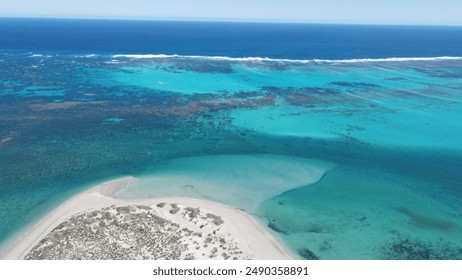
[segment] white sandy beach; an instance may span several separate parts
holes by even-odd
[[[60,205],[34,226],[26,231],[9,245],[2,259],[24,259],[33,249],[37,250],[39,242],[45,238],[58,226],[63,227],[63,223],[80,214],[105,209],[110,212],[120,206],[137,206],[144,207],[157,216],[170,222],[187,232],[194,233],[187,238],[183,238],[189,253],[189,257],[196,259],[229,258],[229,247],[227,252],[222,250],[225,246],[217,244],[212,255],[199,239],[207,236],[211,246],[211,240],[226,240],[227,244],[232,244],[239,253],[239,259],[291,259],[295,257],[278,242],[268,231],[246,212],[219,203],[203,200],[179,197],[171,197],[142,200],[121,200],[115,198],[116,194],[125,188],[134,178],[126,177],[101,184],[75,196]],[[211,222],[207,217],[219,217],[220,223]],[[191,209],[197,209],[198,217],[192,215]],[[135,212],[141,209],[130,208]],[[128,259],[134,258],[131,254]],[[176,211],[171,211],[174,206]]]

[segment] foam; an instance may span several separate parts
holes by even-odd
[[[304,64],[311,63],[357,63],[380,62],[397,62],[420,61],[431,61],[454,60],[462,60],[462,57],[456,56],[421,57],[402,57],[380,58],[343,59],[336,60],[322,59],[311,59],[307,60],[285,59],[277,59],[265,57],[244,57],[214,56],[183,55],[173,54],[174,55],[160,54],[119,54],[111,56],[114,58],[143,59],[167,59],[171,58],[188,59],[199,59],[221,61],[244,62],[268,62],[291,63],[300,63]]]
[[[31,54],[30,57],[42,57],[45,55],[41,54]]]
[[[109,63],[120,63],[119,59],[163,59],[193,59],[219,61],[241,62],[292,63],[304,64],[317,63],[319,64],[324,63],[362,63],[385,62],[402,62],[425,61],[445,61],[462,60],[462,56],[447,56],[425,57],[401,57],[379,58],[364,58],[342,59],[295,59],[260,57],[241,57],[219,56],[186,55],[172,54],[117,54],[109,56],[113,59]],[[75,57],[86,58],[93,58],[101,56],[97,54],[87,54],[85,55],[75,55]],[[51,55],[37,54],[31,54],[30,57],[51,57]]]
[[[453,60],[462,60],[462,57],[442,56],[438,56],[440,57],[402,57],[382,58],[374,59],[370,58],[358,59],[333,60],[325,60],[315,59],[312,61],[316,62],[339,63],[353,63],[376,62],[397,62],[420,61],[430,61]]]

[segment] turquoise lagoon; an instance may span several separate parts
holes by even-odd
[[[5,240],[70,196],[98,182],[126,175],[136,176],[137,180],[119,194],[119,198],[138,198],[168,196],[184,196],[214,200],[248,211],[300,257],[310,259],[462,259],[462,253],[462,110],[462,60],[458,59],[310,61],[173,56],[42,56],[24,55],[19,57],[3,56],[2,71],[0,142],[1,172],[0,237]]]

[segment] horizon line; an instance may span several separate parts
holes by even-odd
[[[292,21],[281,20],[249,19],[207,19],[185,18],[120,18],[98,17],[69,17],[47,16],[4,16],[0,15],[0,19],[45,19],[68,20],[79,20],[114,21],[135,21],[180,22],[205,22],[228,23],[250,23],[273,24],[291,24],[324,25],[361,25],[384,26],[419,26],[423,27],[425,26],[432,27],[430,26],[439,27],[462,27],[462,24],[446,24],[424,23],[379,23],[357,22],[344,22],[322,21],[323,22],[315,21],[300,21],[296,20]]]

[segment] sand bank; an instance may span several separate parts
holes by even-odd
[[[213,201],[243,209],[250,213],[254,213],[260,204],[264,201],[285,192],[299,187],[313,184],[319,181],[333,165],[320,160],[273,154],[225,154],[223,155],[195,156],[191,157],[177,158],[149,168],[150,172],[144,175],[141,180],[135,180],[130,185],[119,192],[116,197],[122,199],[135,199],[177,196],[194,198]]]
[[[294,257],[275,240],[273,236],[252,217],[244,211],[221,204],[205,200],[177,197],[171,197],[140,200],[122,200],[114,197],[134,180],[131,176],[104,183],[77,195],[62,204],[14,241],[2,259],[56,258],[105,258],[136,259],[140,258],[209,259],[290,259]],[[85,248],[91,248],[101,242],[90,238],[101,238],[101,234],[118,254],[106,251],[100,255],[89,255]],[[149,242],[154,242],[155,247],[160,244],[159,251],[150,251]],[[129,230],[128,232],[121,231],[119,227]],[[102,252],[100,248],[95,248],[95,252]],[[152,233],[161,234],[155,237]],[[113,228],[112,234],[108,229]],[[69,252],[74,250],[80,253]],[[113,227],[115,223],[119,228]]]

